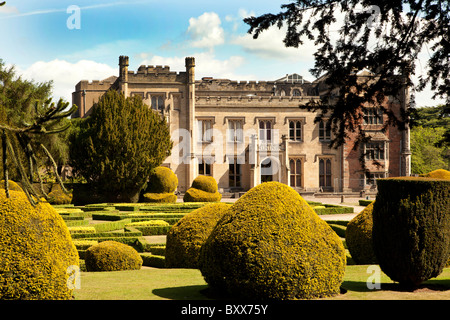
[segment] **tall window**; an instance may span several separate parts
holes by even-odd
[[[265,141],[271,141],[272,139],[272,121],[268,120],[260,120],[259,123],[259,139]]]
[[[212,142],[212,121],[210,120],[198,120],[197,122],[198,136],[197,138],[198,142]]]
[[[238,163],[236,158],[235,157],[233,163],[230,163],[229,166],[229,187],[237,187],[235,188],[241,187],[241,164]]]
[[[228,139],[229,142],[243,142],[243,121],[241,120],[229,120],[228,123],[229,134]]]
[[[290,168],[290,186],[293,187],[301,187],[302,185],[301,181],[302,177],[302,164],[300,159],[291,159],[289,160]]]
[[[319,141],[329,141],[331,138],[331,130],[324,121],[320,121],[319,126]]]
[[[290,121],[289,122],[289,139],[292,141],[301,141],[302,139],[302,125],[301,121],[296,120],[292,120]]]
[[[369,108],[364,111],[364,124],[383,124],[383,113],[381,109],[377,108]]]
[[[301,91],[298,89],[294,89],[292,93],[293,93],[293,96],[301,96]]]
[[[385,160],[385,145],[384,141],[373,141],[375,142],[370,142],[366,143],[365,148],[365,156],[366,160]]]
[[[152,106],[151,106],[153,110],[159,111],[163,111],[164,109],[164,100],[162,96],[152,96],[151,101]]]
[[[329,159],[320,159],[319,162],[319,183],[320,187],[331,187],[332,174],[331,165],[331,160]]]
[[[205,161],[205,159],[199,159],[199,166],[198,171],[199,175],[205,175],[210,176],[211,174],[211,166],[210,161]]]

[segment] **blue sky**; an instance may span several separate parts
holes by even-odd
[[[193,0],[189,1],[171,0],[160,1],[152,0],[121,1],[107,0],[86,1],[82,0],[56,1],[7,0],[6,6],[0,8],[0,58],[9,65],[15,65],[19,73],[25,77],[39,82],[53,80],[55,99],[62,97],[69,101],[75,85],[79,80],[99,80],[118,74],[118,56],[126,55],[130,56],[130,70],[136,70],[141,64],[152,65],[169,65],[174,71],[183,71],[185,56],[196,56],[196,79],[207,76],[237,80],[274,80],[288,73],[300,73],[307,81],[315,78],[307,71],[315,65],[313,55],[315,48],[311,42],[299,49],[285,48],[282,42],[284,32],[275,28],[263,33],[260,39],[254,40],[247,33],[248,27],[242,20],[245,16],[279,12],[281,4],[289,1],[273,0],[221,0],[215,1]],[[418,96],[417,105],[435,105],[428,91]],[[66,9],[74,5],[80,8],[79,20],[72,20],[74,12]],[[80,29],[69,29],[67,23],[78,21]]]

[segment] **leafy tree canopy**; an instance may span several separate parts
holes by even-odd
[[[249,32],[256,38],[265,30],[273,26],[287,28],[284,44],[288,47],[301,47],[305,40],[312,40],[317,47],[315,54],[315,66],[310,72],[317,77],[326,76],[325,82],[330,87],[320,103],[310,104],[310,110],[321,110],[321,117],[328,113],[335,136],[331,144],[337,146],[344,143],[347,136],[346,131],[358,131],[359,127],[354,124],[361,120],[361,106],[377,104],[381,106],[382,102],[389,96],[397,96],[404,86],[408,85],[416,91],[423,90],[428,84],[435,93],[434,97],[446,98],[448,106],[450,87],[449,73],[450,69],[450,18],[449,14],[450,2],[439,0],[383,0],[379,1],[359,0],[295,0],[281,6],[282,11],[276,14],[269,13],[243,19],[250,27]],[[428,50],[430,55],[427,64],[427,75],[419,75],[419,83],[413,84],[409,75],[416,73],[418,54],[424,49]],[[408,121],[408,111],[400,117],[387,111],[389,122],[402,128]],[[375,76],[369,81],[358,81],[355,71],[365,68],[373,72]],[[339,12],[345,16],[337,33],[332,33]]]
[[[87,181],[96,185],[100,193],[111,201],[133,202],[137,201],[140,191],[147,181],[151,170],[162,164],[165,158],[170,155],[172,147],[168,125],[163,117],[146,106],[140,97],[125,98],[123,94],[111,89],[101,97],[98,103],[94,105],[92,114],[89,118],[79,121],[78,127],[70,138],[70,160],[75,172],[81,174]]]

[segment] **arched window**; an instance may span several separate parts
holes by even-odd
[[[292,95],[295,96],[301,96],[301,91],[299,89],[295,89],[292,91]]]

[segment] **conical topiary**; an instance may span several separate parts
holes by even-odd
[[[233,204],[216,226],[202,248],[200,259],[200,269],[205,279],[212,288],[229,294],[234,297],[254,299],[307,299],[332,296],[339,293],[345,270],[346,256],[342,241],[326,222],[322,220],[295,190],[279,182],[265,182],[253,188]]]

